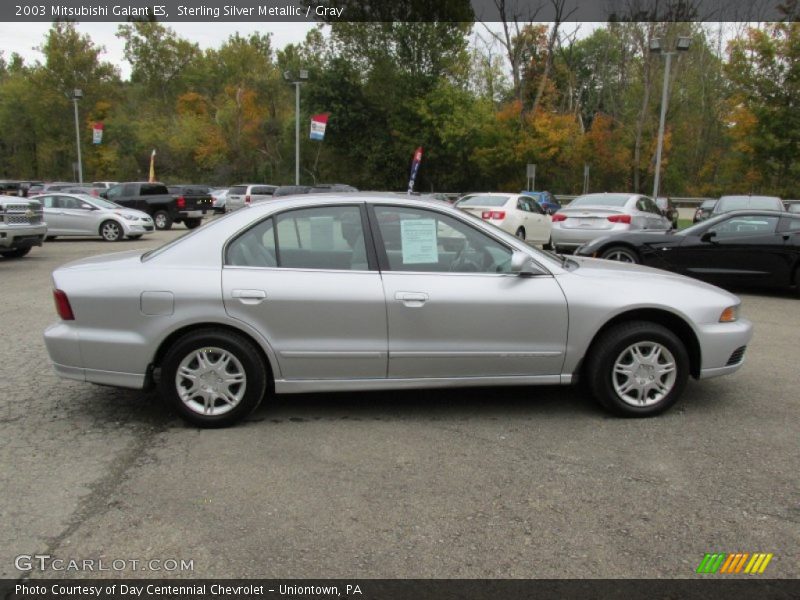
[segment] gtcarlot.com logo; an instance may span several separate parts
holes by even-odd
[[[754,575],[763,573],[774,556],[772,553],[706,553],[696,571],[699,574],[747,574]]]
[[[92,572],[99,571],[145,571],[190,572],[194,570],[194,563],[193,559],[156,558],[148,559],[118,558],[114,559],[102,558],[58,558],[44,554],[26,555],[16,556],[14,563],[16,569],[23,572],[40,571]]]

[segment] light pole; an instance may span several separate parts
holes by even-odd
[[[680,52],[688,51],[692,39],[688,37],[678,37],[675,50],[667,51],[662,47],[662,40],[658,38],[653,38],[650,43],[650,52],[660,54],[666,58],[662,88],[662,94],[660,120],[657,146],[653,196],[654,201],[658,196],[660,181],[660,174],[665,123],[668,100],[669,86],[669,78],[672,56]]]
[[[83,93],[81,89],[75,88],[72,93],[72,97],[74,105],[74,112],[76,136],[77,159],[78,167],[78,182],[83,184],[82,165],[81,150],[78,105],[78,100],[83,97]]]
[[[295,185],[300,185],[300,93],[300,85],[308,80],[308,71],[304,69],[300,69],[297,79],[293,73],[288,70],[284,72],[284,79],[295,86],[295,137]]]

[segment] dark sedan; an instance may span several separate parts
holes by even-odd
[[[695,223],[703,221],[707,219],[711,216],[713,210],[717,202],[717,199],[709,199],[703,201],[696,211],[693,217],[693,222]]]
[[[784,287],[794,286],[800,291],[800,215],[786,212],[749,210],[725,213],[677,232],[646,232],[626,233],[599,238],[578,248],[574,254],[642,264],[671,271],[704,280],[723,287],[745,285]]]

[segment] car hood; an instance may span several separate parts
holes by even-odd
[[[572,270],[571,273],[581,277],[598,279],[607,282],[611,279],[624,280],[639,284],[658,283],[668,283],[672,285],[680,284],[697,290],[712,291],[727,295],[738,303],[737,297],[714,285],[672,272],[637,264],[625,263],[616,261],[573,256],[569,258],[578,264],[579,268]],[[648,278],[642,278],[646,274]]]
[[[125,264],[141,264],[141,260],[142,250],[129,250],[126,251],[89,257],[70,262],[59,267],[56,271],[65,270],[82,270],[105,269],[121,267]]]

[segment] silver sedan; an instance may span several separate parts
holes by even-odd
[[[599,237],[622,232],[645,230],[670,230],[673,224],[662,213],[654,201],[649,197],[636,194],[620,193],[597,193],[580,196],[552,216],[552,243],[556,251],[572,250]]]
[[[100,236],[106,241],[119,241],[125,238],[136,239],[154,231],[153,219],[142,211],[126,208],[105,199],[82,194],[51,193],[35,196],[44,206],[44,218],[48,227],[47,238],[54,238],[58,236]]]
[[[45,343],[57,373],[69,379],[139,389],[157,385],[162,395],[187,421],[203,427],[224,426],[243,418],[273,393],[400,389],[498,385],[571,384],[584,377],[597,399],[610,410],[624,416],[649,416],[664,411],[679,398],[690,376],[699,379],[732,373],[741,367],[751,335],[751,324],[738,316],[739,298],[716,287],[667,272],[605,260],[562,258],[532,248],[508,233],[443,203],[373,194],[286,197],[230,214],[148,253],[133,251],[86,259],[60,267],[53,274],[55,300],[60,320],[45,330]]]

